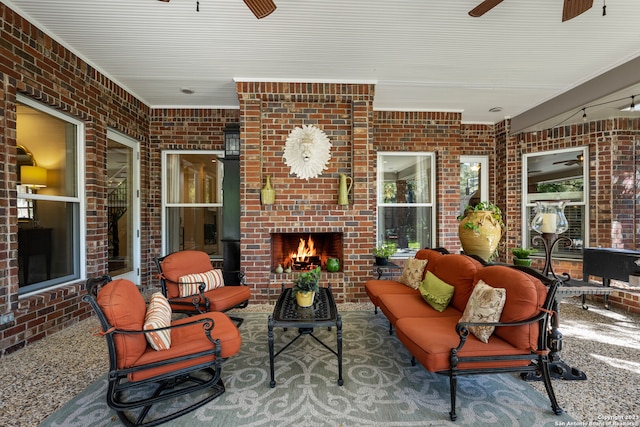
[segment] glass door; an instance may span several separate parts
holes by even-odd
[[[108,135],[107,157],[108,171],[107,192],[108,214],[108,270],[111,277],[126,278],[139,285],[140,272],[139,191],[139,146],[137,142],[109,130]]]

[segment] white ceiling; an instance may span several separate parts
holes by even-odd
[[[200,0],[198,13],[195,0],[172,0],[168,3],[155,0],[16,0],[3,2],[152,107],[238,107],[235,80],[327,82],[370,82],[376,84],[374,110],[458,111],[464,123],[496,123],[509,116],[523,128],[531,129],[532,121],[552,126],[583,118],[575,110],[600,101],[602,96],[628,99],[586,111],[589,118],[616,113],[619,106],[630,103],[630,95],[640,94],[640,61],[637,72],[576,90],[580,96],[563,99],[561,95],[603,73],[640,56],[640,0],[608,0],[606,16],[602,16],[603,0],[595,0],[592,9],[572,20],[561,23],[563,0],[507,0],[479,19],[466,14],[482,0],[275,0],[277,11],[258,21],[241,0]],[[191,95],[182,94],[181,87],[196,91]],[[542,104],[534,116],[527,112]],[[502,107],[501,112],[489,112],[492,107]]]

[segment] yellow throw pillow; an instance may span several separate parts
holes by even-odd
[[[188,297],[197,294],[199,291],[199,284],[204,283],[205,285],[204,292],[224,286],[224,281],[221,269],[212,269],[212,270],[202,273],[191,274],[179,277],[179,289],[180,297]]]
[[[414,258],[408,258],[405,262],[402,275],[399,280],[399,282],[414,289],[418,289],[422,280],[423,280],[424,271],[428,261]]]
[[[159,291],[152,295],[145,315],[145,319],[143,327],[144,330],[157,329],[167,327],[171,325],[171,308],[166,298]],[[170,348],[171,342],[170,330],[150,332],[145,333],[146,338],[152,348],[158,351],[162,350],[166,350]]]
[[[480,279],[474,287],[463,314],[458,323],[465,322],[499,322],[506,299],[506,289],[502,288],[495,288],[486,284],[486,283]],[[488,343],[489,338],[494,331],[495,326],[469,326],[469,331],[484,343]]]
[[[421,283],[419,289],[423,298],[431,307],[440,312],[444,311],[449,304],[453,296],[455,288],[440,279],[431,272],[427,271],[425,279]]]

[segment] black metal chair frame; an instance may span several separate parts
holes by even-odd
[[[181,313],[189,315],[206,313],[210,311],[210,300],[204,294],[205,282],[182,282],[182,284],[198,284],[199,291],[198,294],[194,295],[190,303],[182,301],[178,301],[168,298],[168,291],[166,285],[166,281],[177,285],[180,284],[167,278],[163,275],[161,265],[163,260],[172,254],[169,254],[162,257],[157,257],[154,259],[159,275],[162,293],[169,301],[172,306],[173,312],[177,313]],[[250,300],[246,300],[241,303],[221,311],[224,312],[238,308],[246,308]],[[246,283],[244,272],[238,270],[239,286],[247,286]],[[229,318],[235,322],[238,327],[243,323],[244,319],[239,317],[229,316]],[[191,309],[195,307],[196,313]],[[201,302],[205,302],[203,308]],[[186,307],[181,310],[180,307]]]
[[[458,377],[470,375],[502,373],[520,373],[523,380],[527,377],[543,380],[553,411],[557,416],[565,412],[558,404],[551,380],[549,349],[554,348],[554,336],[549,334],[551,327],[551,318],[554,312],[556,290],[561,284],[562,280],[551,280],[541,275],[530,268],[517,266],[510,266],[534,276],[541,280],[548,288],[545,302],[539,314],[529,319],[517,322],[465,322],[457,324],[456,331],[459,337],[459,346],[450,350],[450,369],[436,373],[448,376],[450,384],[451,409],[449,414],[452,421],[456,421],[456,394]],[[538,323],[539,333],[537,344],[537,349],[529,354],[520,355],[486,356],[465,357],[458,355],[464,346],[469,333],[468,326],[483,326],[510,327],[534,324]],[[527,366],[518,366],[498,368],[469,368],[461,369],[457,367],[462,363],[472,363],[506,361],[523,361],[524,359],[532,362]],[[415,357],[412,357],[412,365],[416,363]]]
[[[109,322],[97,302],[97,295],[101,287],[112,280],[106,275],[86,281],[87,294],[83,296],[83,301],[88,302],[95,311],[103,329],[102,334],[106,339],[109,356],[108,389],[106,398],[108,406],[115,410],[121,421],[127,426],[151,426],[158,425],[181,416],[215,399],[226,391],[221,376],[221,365],[224,360],[220,356],[220,341],[212,338],[211,333],[215,325],[213,319],[203,318],[191,322],[159,329],[134,331],[115,329]],[[214,345],[212,349],[167,360],[118,370],[114,337],[118,334],[130,335],[188,326],[201,323],[204,336]],[[210,389],[204,396],[185,407],[174,412],[146,421],[149,411],[154,404],[176,398],[183,395],[206,389]],[[203,363],[139,381],[128,381],[129,374],[210,355],[214,355],[214,361]],[[155,387],[154,391],[140,398],[128,397],[137,389],[147,388]]]

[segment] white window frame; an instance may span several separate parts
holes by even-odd
[[[521,213],[522,247],[531,247],[531,237],[530,224],[527,212],[527,208],[534,208],[537,204],[528,202],[528,159],[532,157],[582,151],[584,160],[582,165],[583,183],[583,199],[581,202],[573,201],[567,203],[565,207],[565,212],[568,207],[573,206],[583,206],[584,210],[584,216],[583,220],[584,228],[582,247],[588,247],[590,231],[589,227],[590,221],[590,214],[588,205],[589,199],[589,189],[590,185],[589,178],[589,146],[582,146],[569,148],[537,152],[523,154],[522,156],[521,205]],[[559,259],[575,260],[583,258],[565,257],[554,252],[552,258]]]
[[[181,155],[187,155],[192,154],[199,155],[206,154],[215,155],[220,158],[224,158],[224,150],[162,150],[161,167],[162,167],[161,190],[162,191],[161,202],[162,207],[161,212],[162,255],[167,255],[169,251],[168,246],[166,216],[166,212],[167,208],[180,207],[187,207],[191,208],[198,207],[216,207],[222,209],[223,205],[222,200],[218,203],[168,203],[166,198],[167,190],[167,174],[169,169],[167,166],[167,156],[176,154]],[[222,188],[222,183],[224,174],[219,174],[217,178],[219,187],[217,188]]]
[[[488,201],[489,193],[488,189],[489,171],[488,169],[489,165],[489,160],[488,156],[484,155],[472,155],[466,156],[460,156],[460,164],[465,163],[479,163],[481,172],[479,177],[480,179],[480,201]]]
[[[378,210],[382,207],[414,207],[427,207],[431,208],[431,241],[427,242],[431,247],[435,247],[437,230],[436,229],[436,208],[437,204],[436,183],[436,156],[434,152],[378,152],[376,165],[377,169],[376,188],[377,186],[376,207],[376,246],[378,243],[378,239],[380,235]],[[430,203],[383,203],[384,194],[384,188],[383,184],[384,180],[383,171],[383,158],[392,156],[420,156],[430,158],[430,170],[429,181]],[[392,258],[402,259],[412,256],[411,254],[396,253]]]
[[[74,125],[76,129],[76,192],[76,196],[45,195],[17,192],[17,198],[28,198],[34,200],[40,200],[72,203],[77,204],[78,214],[78,233],[77,240],[73,242],[73,259],[78,261],[78,265],[74,265],[74,275],[63,282],[47,286],[47,281],[43,282],[37,289],[19,294],[19,299],[25,298],[65,286],[70,283],[86,280],[86,237],[86,221],[85,160],[85,126],[83,122],[22,95],[18,93],[17,102]]]

